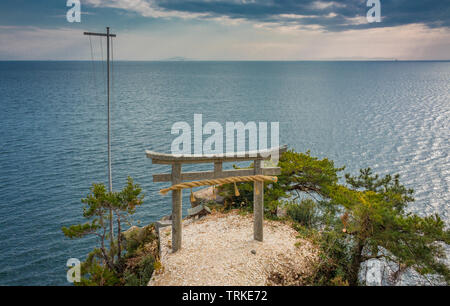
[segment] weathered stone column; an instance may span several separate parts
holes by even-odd
[[[254,181],[254,194],[253,198],[254,202],[254,239],[258,241],[263,241],[263,232],[264,210],[264,182],[260,182]],[[263,160],[254,160],[254,171],[255,175],[261,174],[263,173],[262,168]]]
[[[178,251],[181,247],[182,239],[182,190],[173,190],[172,193],[172,251],[174,252]],[[182,167],[181,163],[173,163],[172,166],[172,184],[174,185],[182,182],[181,177],[181,171]]]

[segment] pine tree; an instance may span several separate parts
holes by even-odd
[[[82,274],[86,276],[82,280],[82,284],[89,285],[110,285],[115,284],[119,281],[117,275],[122,272],[123,238],[121,234],[123,222],[129,222],[131,214],[134,214],[136,207],[142,204],[143,200],[142,190],[138,184],[134,184],[132,178],[128,177],[127,184],[120,192],[107,192],[106,187],[102,184],[93,184],[90,193],[86,198],[82,199],[83,206],[83,217],[90,220],[83,224],[78,224],[62,228],[64,235],[72,239],[84,237],[88,235],[94,235],[98,237],[100,246],[92,251],[87,257],[86,261],[82,264],[81,269]],[[113,234],[110,229],[115,222],[117,231],[116,236],[116,241],[112,244],[108,244],[108,240]],[[110,218],[110,209],[113,213],[113,219]]]
[[[372,174],[371,168],[360,170],[360,174],[357,178],[347,174],[345,179],[350,188],[339,185],[334,186],[330,196],[333,203],[344,207],[344,214],[341,219],[343,224],[343,234],[351,236],[351,264],[348,271],[350,284],[357,284],[358,272],[362,262],[375,258],[383,258],[398,263],[401,269],[411,267],[421,274],[440,274],[448,283],[450,279],[450,270],[442,261],[446,257],[443,244],[450,244],[450,231],[445,229],[445,222],[436,214],[431,216],[421,217],[415,214],[407,213],[405,209],[410,202],[414,201],[412,189],[408,189],[399,183],[399,176],[386,175],[382,178]]]

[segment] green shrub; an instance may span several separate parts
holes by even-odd
[[[299,223],[304,226],[312,228],[317,226],[321,219],[319,214],[319,210],[317,206],[318,206],[316,202],[310,199],[305,199],[299,202],[290,202],[286,204],[287,212],[288,216],[289,216],[295,221]]]
[[[147,255],[141,259],[139,263],[134,267],[132,271],[126,271],[124,276],[125,280],[125,286],[146,286],[148,283],[153,273],[156,261],[154,255]]]

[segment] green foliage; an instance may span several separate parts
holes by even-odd
[[[101,228],[101,226],[97,224],[97,220],[93,220],[91,223],[79,224],[70,226],[69,228],[65,227],[62,228],[64,235],[72,239],[75,238],[81,238],[87,235],[88,234],[96,232],[97,230]]]
[[[121,285],[122,283],[119,276],[115,271],[109,269],[109,267],[105,265],[101,259],[102,255],[101,250],[96,248],[92,252],[88,254],[87,258],[81,265],[81,273],[82,277],[79,283],[75,283],[75,285],[80,286],[114,286]]]
[[[338,172],[342,171],[346,167],[337,168],[334,166],[334,162],[326,158],[320,159],[311,156],[309,150],[305,153],[298,153],[291,150],[281,155],[279,164],[282,172],[277,183],[282,190],[291,192],[295,191],[296,193],[303,192],[312,196],[318,195],[325,198],[328,195],[330,186],[334,186],[338,181]],[[273,186],[277,189],[277,185]]]
[[[143,257],[139,263],[135,266],[133,270],[128,270],[124,273],[125,285],[128,286],[146,286],[148,283],[153,273],[156,261],[153,255],[148,255]]]
[[[157,241],[157,237],[156,230],[154,224],[150,224],[142,228],[138,228],[138,229],[130,233],[125,237],[126,241],[126,251],[127,257],[132,257],[136,255],[140,255],[144,251],[144,247],[150,243]]]
[[[316,227],[320,221],[320,216],[317,205],[318,206],[317,202],[316,202],[311,199],[304,199],[298,203],[294,202],[290,202],[284,203],[287,209],[287,213],[293,220],[297,222],[301,225],[309,228]]]
[[[159,248],[156,230],[153,223],[142,228],[135,228],[135,230],[125,232],[126,245],[127,252],[125,258],[126,266],[123,273],[123,278],[125,286],[146,286],[150,279],[154,271],[159,265]]]
[[[351,266],[351,249],[349,249],[349,243],[341,232],[333,230],[327,230],[320,233],[318,241],[321,250],[319,263],[317,264],[315,273],[310,277],[310,283],[317,285],[349,285],[348,277],[349,275],[349,269]]]
[[[119,192],[107,192],[106,187],[102,184],[93,184],[90,192],[87,197],[81,200],[83,204],[83,217],[89,221],[82,224],[77,224],[62,228],[64,235],[72,239],[79,238],[89,235],[94,235],[98,237],[100,245],[89,254],[86,260],[82,265],[82,280],[80,285],[117,285],[121,283],[120,276],[124,269],[123,260],[123,243],[121,234],[123,222],[129,222],[131,216],[135,211],[137,206],[141,205],[143,200],[142,190],[139,185],[133,183],[132,179],[128,176],[127,185]],[[115,235],[114,231],[114,224],[117,231]]]
[[[361,169],[358,177],[353,177],[349,174],[345,175],[346,182],[350,185],[352,189],[361,190],[372,191],[383,196],[386,201],[396,209],[402,212],[409,202],[413,202],[414,198],[412,196],[415,190],[406,188],[400,184],[400,177],[398,174],[393,177],[391,175],[387,175],[383,178],[380,179],[378,174],[373,175],[371,168],[364,169]]]

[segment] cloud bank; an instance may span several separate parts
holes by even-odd
[[[450,6],[448,1],[436,0],[399,0],[381,1],[382,23],[368,23],[365,17],[369,8],[366,0],[323,1],[319,0],[190,0],[186,1],[180,0],[86,0],[87,4],[96,7],[105,7],[121,9],[137,13],[145,17],[162,18],[178,17],[183,18],[206,18],[226,20],[245,20],[257,23],[304,28],[312,28],[335,32],[340,31],[378,27],[386,27],[401,26],[411,24],[422,24],[429,28],[444,27],[450,27]]]
[[[382,21],[378,23],[368,23],[366,17],[367,11],[366,0],[327,1],[323,0],[189,0],[82,0],[82,11],[84,15],[80,24],[68,24],[65,17],[65,1],[54,0],[53,4],[42,5],[34,0],[27,0],[29,5],[19,6],[11,2],[1,2],[0,7],[0,59],[90,59],[89,42],[81,33],[86,30],[101,31],[108,24],[120,37],[115,42],[115,58],[127,60],[156,60],[179,56],[192,59],[215,60],[303,60],[354,59],[449,60],[450,48],[450,1],[381,0]]]

